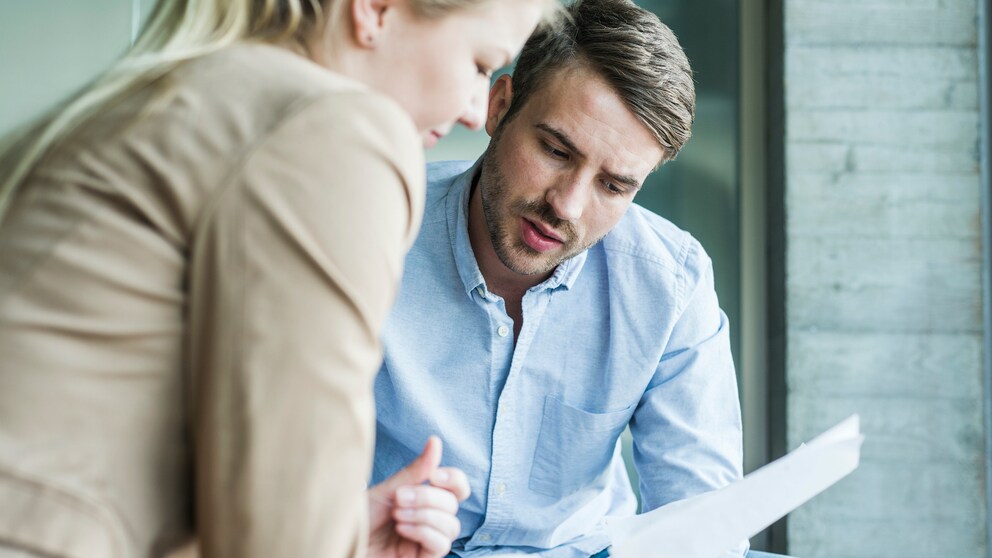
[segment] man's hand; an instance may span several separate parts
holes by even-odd
[[[454,468],[440,468],[442,449],[440,438],[431,435],[420,456],[405,468],[368,491],[370,518],[370,535],[368,553],[370,558],[439,558],[447,555],[452,542],[460,533],[460,523],[456,516],[458,504],[470,495],[468,479],[461,470]]]

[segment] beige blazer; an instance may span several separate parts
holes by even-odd
[[[136,95],[85,125],[44,161],[22,190],[0,228],[0,547],[49,556],[81,558],[161,557],[197,535],[205,557],[264,558],[361,556],[367,539],[365,488],[371,460],[374,417],[371,384],[382,355],[377,335],[394,297],[403,259],[419,225],[424,197],[423,154],[411,119],[394,103],[281,48],[246,43],[186,64],[146,92]]]

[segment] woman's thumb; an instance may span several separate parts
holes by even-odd
[[[405,485],[418,485],[427,482],[440,465],[442,454],[442,443],[439,437],[431,435],[421,453],[415,460],[384,482],[391,491]]]

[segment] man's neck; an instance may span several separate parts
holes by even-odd
[[[527,290],[548,278],[552,272],[538,275],[525,275],[514,272],[501,262],[493,246],[482,204],[480,187],[473,183],[468,212],[468,230],[472,249],[488,289],[506,300],[508,305],[519,306],[520,301]]]

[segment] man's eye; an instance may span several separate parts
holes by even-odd
[[[485,77],[486,79],[490,79],[493,73],[493,70],[481,64],[477,64],[477,72],[481,75]]]
[[[613,194],[621,195],[627,193],[623,188],[616,185],[611,182],[605,182],[606,189]]]
[[[558,149],[547,143],[542,141],[541,144],[544,150],[551,156],[557,159],[565,159],[569,156],[567,153]]]

